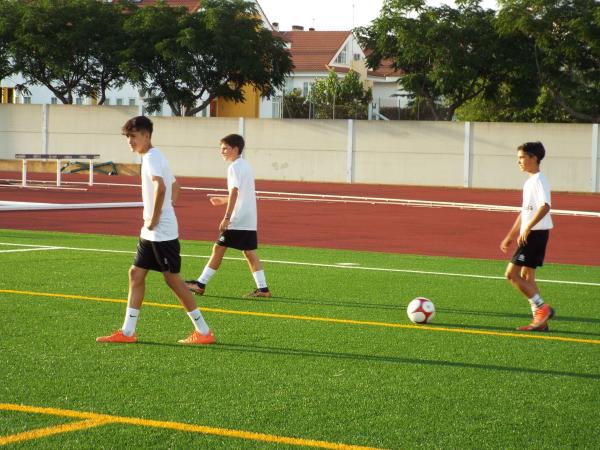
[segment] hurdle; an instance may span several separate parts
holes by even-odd
[[[27,187],[27,164],[28,160],[56,160],[56,186],[61,186],[61,162],[65,160],[87,160],[89,163],[89,178],[88,185],[93,187],[93,175],[94,169],[93,162],[101,156],[97,154],[15,154],[15,159],[22,159],[22,178],[21,183],[22,187]]]

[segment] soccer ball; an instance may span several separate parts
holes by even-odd
[[[407,314],[410,321],[414,323],[421,324],[430,323],[435,316],[435,307],[433,303],[428,299],[423,297],[417,297],[410,302],[407,307]]]

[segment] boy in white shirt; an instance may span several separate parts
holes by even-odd
[[[545,155],[545,150],[541,142],[528,142],[518,147],[518,163],[521,170],[529,174],[529,179],[524,183],[522,209],[509,232],[500,245],[502,252],[506,253],[511,243],[517,238],[517,248],[506,270],[505,275],[510,283],[524,295],[529,301],[533,316],[532,323],[516,328],[522,331],[548,331],[547,321],[554,316],[554,310],[544,302],[540,295],[535,279],[536,268],[542,266],[549,235],[549,230],[554,227],[550,216],[551,202],[550,186],[544,174],[540,172],[540,164]]]
[[[135,330],[145,291],[145,278],[150,270],[161,272],[165,281],[186,311],[196,329],[188,338],[177,341],[184,344],[213,344],[215,340],[196,303],[180,275],[181,262],[177,220],[173,206],[179,193],[179,187],[164,156],[151,142],[153,123],[146,116],[138,116],[127,121],[122,129],[122,134],[126,136],[131,150],[142,156],[141,176],[142,180],[143,216],[144,224],[141,230],[135,259],[129,270],[129,286],[128,303],[122,328],[107,336],[98,337],[95,341],[103,343],[137,343]]]
[[[248,161],[241,157],[245,144],[243,137],[236,134],[231,134],[221,139],[220,151],[224,160],[230,163],[227,175],[229,197],[211,197],[210,201],[214,206],[227,205],[224,216],[219,225],[220,237],[213,247],[211,256],[198,280],[190,280],[185,283],[191,291],[198,295],[204,295],[206,285],[219,268],[227,248],[231,247],[242,251],[248,263],[257,287],[246,297],[255,297],[267,298],[272,296],[267,285],[263,268],[256,251],[257,247],[257,215],[255,185],[251,166]]]

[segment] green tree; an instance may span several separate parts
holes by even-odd
[[[97,4],[93,5],[94,13],[94,26],[90,31],[92,42],[90,56],[91,70],[83,80],[81,86],[78,90],[81,95],[97,98],[99,106],[105,103],[107,90],[122,87],[128,80],[122,67],[126,57],[125,49],[129,46],[128,36],[124,29],[124,24],[127,16],[135,11],[134,5],[124,0],[113,4],[93,1]]]
[[[309,118],[309,106],[306,98],[302,95],[302,91],[296,88],[282,96],[282,118]]]
[[[438,7],[428,7],[424,0],[386,0],[379,17],[374,20],[371,26],[357,29],[358,39],[362,46],[372,50],[367,60],[370,67],[375,68],[385,59],[391,59],[396,69],[404,72],[399,82],[402,89],[409,94],[409,99],[418,104],[424,102],[435,120],[451,120],[460,106],[481,95],[492,96],[498,91],[503,74],[496,55],[504,51],[508,43],[499,38],[494,26],[495,10],[480,8],[480,0],[456,0],[457,9],[445,5]]]
[[[18,10],[16,0],[0,0],[0,80],[14,73],[15,70],[13,61],[11,57],[11,47],[14,40],[15,22],[15,17],[18,13]]]
[[[26,85],[45,85],[62,103],[71,104],[75,95],[91,95],[99,88],[102,96],[105,90],[114,82],[118,83],[122,76],[112,58],[125,43],[116,41],[109,33],[119,36],[120,10],[118,6],[92,0],[24,0],[13,4],[13,17],[19,17],[16,24],[12,51],[16,70],[22,73],[26,81]],[[109,59],[106,54],[112,55]]]
[[[354,118],[366,118],[368,105],[372,98],[371,88],[365,90],[358,74],[351,70],[344,77],[340,79],[334,70],[330,70],[326,78],[317,79],[311,89],[307,99],[313,106],[315,118],[331,119]]]
[[[521,34],[528,41],[527,54],[528,58],[535,63],[536,83],[543,92],[574,119],[587,122],[600,120],[600,4],[593,0],[505,0],[500,2],[502,7],[498,17],[498,27],[501,33]]]
[[[149,111],[157,110],[165,100],[175,115],[193,116],[209,105],[211,101],[219,97],[236,102],[244,102],[244,87],[256,88],[264,97],[270,97],[285,83],[285,78],[293,69],[291,58],[283,40],[264,28],[255,4],[241,0],[207,0],[202,2],[202,8],[198,13],[190,14],[181,9],[171,8],[163,3],[138,10],[126,23],[126,28],[132,40],[128,53],[130,61],[127,70],[132,79],[142,85],[146,94]]]

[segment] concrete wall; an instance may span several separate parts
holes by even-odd
[[[176,176],[224,177],[225,167],[219,153],[219,138],[230,133],[242,133],[247,139],[246,157],[253,165],[256,177],[260,179],[317,181],[520,189],[525,178],[516,165],[516,147],[524,141],[541,140],[549,153],[541,165],[555,191],[600,192],[600,170],[598,126],[589,124],[545,124],[378,121],[152,117],[155,127],[153,143],[167,154]],[[139,157],[131,153],[120,133],[121,126],[129,118],[139,113],[137,107],[107,107],[48,105],[0,105],[0,159],[12,160],[15,153],[99,153],[101,162],[109,161],[126,164],[139,163]]]

